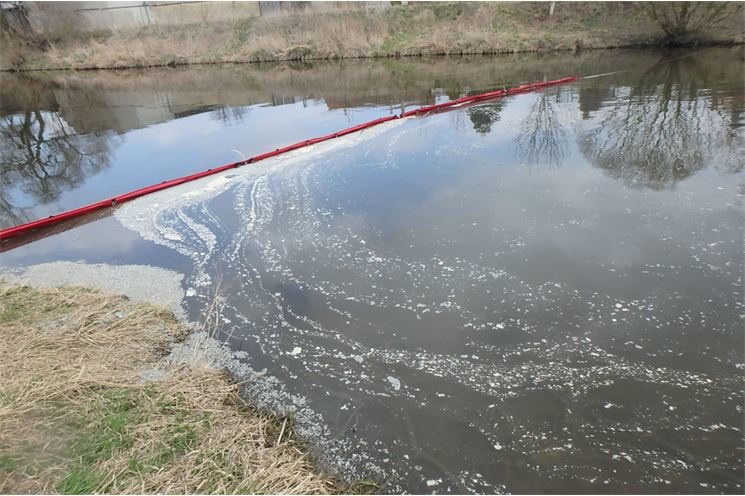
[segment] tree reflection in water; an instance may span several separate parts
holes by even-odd
[[[489,133],[493,124],[499,121],[501,112],[504,106],[504,100],[500,99],[492,103],[484,104],[468,108],[467,113],[473,125],[473,128],[478,134],[485,135]]]
[[[536,94],[536,99],[526,117],[522,120],[519,131],[514,139],[514,143],[518,154],[526,164],[545,164],[550,169],[560,166],[568,154],[568,143],[569,131],[559,117],[556,106],[560,101],[562,93],[560,87],[556,93],[543,91]]]
[[[0,117],[0,164],[0,226],[10,226],[33,220],[33,206],[47,204],[57,201],[63,193],[79,185],[87,178],[110,166],[111,133],[79,135],[56,113],[35,109]]]
[[[717,81],[705,78],[709,72],[701,68],[696,58],[668,61],[669,55],[643,74],[639,81],[631,87],[618,87],[615,97],[589,118],[591,131],[579,134],[579,147],[588,160],[614,178],[622,181],[630,187],[644,187],[659,190],[670,187],[711,164],[725,174],[742,170],[743,164],[736,151],[742,148],[734,121],[736,117],[736,104],[726,91],[718,92]]]
[[[559,166],[568,154],[568,141],[570,133],[565,125],[561,120],[556,109],[556,104],[560,102],[562,94],[560,89],[555,93],[540,92],[535,95],[536,99],[526,117],[521,121],[519,133],[515,137],[514,142],[517,152],[524,162],[531,165],[539,163],[547,164],[550,169]],[[493,124],[500,120],[500,114],[509,100],[501,99],[492,103],[475,106],[468,109],[468,115],[476,132],[484,136],[491,132]]]

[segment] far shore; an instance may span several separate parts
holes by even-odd
[[[481,2],[451,3],[417,2],[372,12],[347,10],[248,18],[181,26],[154,26],[110,32],[78,32],[70,31],[36,34],[25,39],[16,35],[6,37],[0,59],[0,70],[20,72],[31,71],[123,69],[209,64],[236,64],[266,62],[385,58],[428,56],[485,55],[508,53],[575,51],[604,48],[664,47],[672,44],[693,46],[741,44],[745,42],[741,15],[732,15],[713,26],[699,29],[682,38],[670,39],[640,3],[585,2],[558,3],[553,14],[549,13],[547,2]]]
[[[131,65],[114,65],[54,66],[46,66],[35,68],[0,68],[0,72],[9,73],[100,71],[108,71],[186,67],[191,66],[207,66],[285,63],[294,62],[355,61],[389,59],[433,57],[495,56],[513,54],[554,53],[577,51],[569,48],[553,48],[555,49],[529,50],[518,50],[488,51],[473,53],[424,53],[400,55],[382,55],[326,57],[306,57],[299,59],[278,58],[267,60],[240,60],[190,61],[186,60],[149,63],[145,62]],[[585,50],[610,50],[660,48],[665,47],[655,43],[635,44],[616,46],[598,46],[589,48]],[[712,41],[687,45],[677,46],[677,48],[689,47],[694,48],[723,47],[743,45],[745,42],[736,41]]]

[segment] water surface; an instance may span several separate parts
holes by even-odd
[[[118,208],[115,214],[2,253],[4,264],[19,265],[57,259],[153,264],[184,272],[188,310],[197,320],[218,296],[222,335],[253,369],[266,372],[245,390],[261,404],[297,413],[298,428],[313,440],[325,460],[348,478],[375,477],[391,492],[741,492],[743,483],[743,379],[745,338],[742,333],[744,96],[742,48],[712,50],[682,59],[683,53],[621,51],[541,56],[385,61],[306,66],[238,67],[50,77],[3,85],[3,221],[6,225],[237,158],[235,150],[248,155],[416,106],[520,82],[631,68],[621,73],[422,118],[407,119],[144,198]]]

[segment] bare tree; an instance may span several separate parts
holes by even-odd
[[[559,118],[554,104],[561,94],[559,89],[554,95],[544,92],[536,93],[536,99],[528,113],[521,123],[520,130],[514,141],[518,153],[526,164],[542,163],[552,168],[560,166],[568,152],[568,137],[569,133]]]
[[[649,14],[661,27],[670,41],[677,42],[684,41],[690,36],[698,33],[707,28],[717,25],[732,15],[736,15],[742,10],[742,6],[737,2],[645,2],[644,7]]]
[[[732,126],[733,114],[727,109],[725,101],[718,101],[702,88],[711,87],[699,79],[704,74],[694,58],[658,63],[631,86],[616,88],[616,98],[610,100],[593,116],[596,121],[592,126],[592,130],[580,136],[579,147],[588,160],[614,178],[622,181],[631,187],[659,190],[671,187],[705,167],[714,166],[723,173],[737,172],[744,167],[738,153],[739,146],[736,126]]]

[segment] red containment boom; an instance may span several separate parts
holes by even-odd
[[[298,149],[367,129],[397,119],[418,116],[493,99],[542,89],[547,87],[569,83],[581,79],[576,76],[572,76],[559,79],[528,84],[460,98],[439,104],[422,107],[391,116],[380,118],[323,136],[306,140],[243,160],[142,188],[72,210],[67,211],[41,219],[16,226],[0,230],[0,241],[38,229],[47,227],[103,209],[110,207],[165,189],[212,175],[234,168],[254,163]]]

